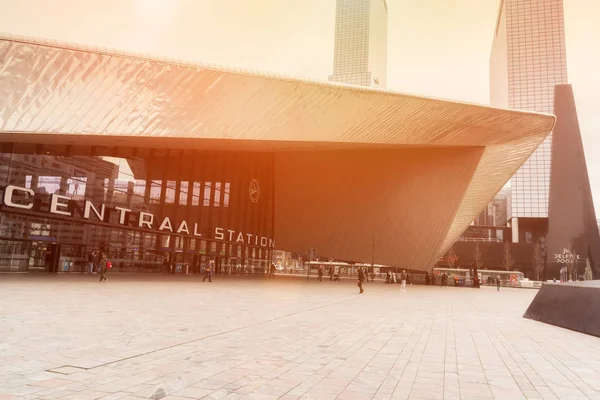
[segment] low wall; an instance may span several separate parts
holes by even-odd
[[[524,317],[591,335],[600,337],[600,294],[600,281],[583,282],[555,284],[549,283],[543,285],[525,313]]]

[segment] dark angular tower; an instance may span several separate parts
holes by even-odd
[[[582,274],[589,260],[595,280],[600,278],[600,237],[593,202],[574,97],[571,85],[557,85],[555,89],[554,108],[557,121],[553,134],[549,206],[549,223],[547,241],[547,260],[545,274],[546,279],[559,278],[560,270],[565,267],[573,267]]]

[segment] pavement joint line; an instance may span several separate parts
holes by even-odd
[[[45,370],[48,372],[63,375],[69,375],[72,373],[68,373],[56,371],[57,369],[64,368],[74,368],[84,370],[89,370],[90,368],[83,367],[71,365],[63,365],[61,366],[52,368]]]
[[[252,324],[204,336],[200,338],[196,338],[188,341],[177,343],[172,345],[138,354],[102,364],[96,365],[92,367],[86,368],[75,366],[73,367],[87,370],[91,370],[124,361],[126,361],[154,353],[197,342],[207,339],[243,330],[262,325],[263,324],[290,317],[296,315],[328,307],[349,301],[357,298],[353,296],[342,300],[291,313],[279,316]]]

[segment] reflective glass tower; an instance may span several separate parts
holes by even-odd
[[[490,93],[492,106],[503,107],[549,113],[553,113],[554,91],[556,85],[567,83],[567,76],[563,0],[501,0],[500,7],[490,60]],[[511,195],[508,207],[508,218],[511,222],[513,230],[513,241],[530,241],[533,233],[524,228],[529,224],[522,219],[547,219],[552,151],[552,136],[549,136],[511,180]]]
[[[336,15],[333,75],[328,76],[330,81],[381,88],[386,88],[387,52],[387,25],[388,13],[386,0],[337,0]]]

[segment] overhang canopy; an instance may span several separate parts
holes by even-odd
[[[213,66],[22,37],[0,36],[0,140],[21,141],[39,140],[39,135],[53,135],[48,140],[68,142],[83,140],[96,143],[121,141],[145,145],[168,139],[173,147],[178,145],[258,151],[269,151],[360,148],[437,147],[482,147],[483,153],[439,252],[447,248],[552,130],[555,120],[554,116],[439,100],[366,88],[299,79],[272,74]]]

